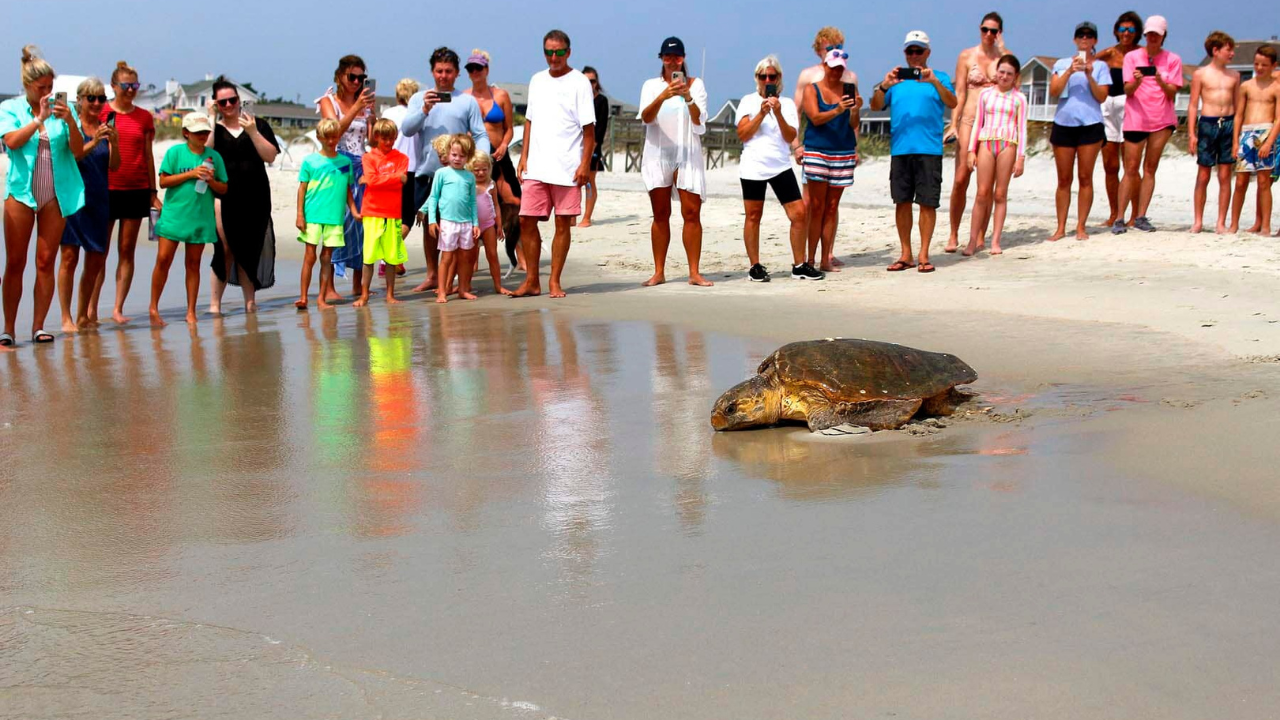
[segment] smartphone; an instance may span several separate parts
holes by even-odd
[[[854,98],[858,97],[856,83],[843,83],[843,94],[845,97]]]
[[[116,125],[116,111],[110,111],[107,116],[107,124],[110,128],[114,129]]]
[[[773,98],[778,97],[778,85],[775,83],[766,83],[764,87],[764,98]]]
[[[920,80],[921,76],[921,68],[905,67],[899,67],[896,71],[897,78],[900,80]]]
[[[684,72],[680,71],[672,71],[672,82],[682,82],[685,80],[685,76]]]
[[[366,78],[363,86],[365,91],[376,94],[376,79],[372,78]]]
[[[67,94],[64,90],[59,92],[55,93],[51,101],[52,105],[62,104],[66,105],[67,101]]]
[[[1156,68],[1153,66],[1139,66],[1138,69],[1141,75],[1150,77],[1156,75]]]
[[[241,103],[241,110],[242,114],[251,115],[253,114],[254,106],[254,102],[250,100],[246,100]]]
[[[436,91],[438,103],[451,103],[451,92],[447,91]]]
[[[1077,59],[1083,63],[1087,61],[1087,51],[1082,51],[1077,52]]]

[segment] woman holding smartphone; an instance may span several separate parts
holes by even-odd
[[[221,77],[212,85],[211,119],[215,119],[212,147],[222,156],[228,177],[227,192],[218,199],[217,215],[220,238],[213,250],[210,313],[221,314],[221,301],[227,284],[240,285],[247,313],[256,312],[256,291],[271,287],[274,283],[275,239],[272,221],[270,185],[265,166],[273,162],[279,152],[275,136],[269,123],[248,114],[241,102],[236,85]]]
[[[833,48],[824,56],[824,78],[804,89],[802,110],[810,122],[804,140],[803,169],[809,192],[809,223],[806,262],[799,268],[793,269],[792,277],[804,280],[821,280],[825,272],[838,272],[834,265],[834,241],[837,230],[837,208],[844,189],[852,185],[857,164],[857,137],[862,99],[856,88],[856,75],[851,83],[844,83],[848,53],[839,48]],[[813,264],[820,261],[820,271],[815,271]],[[817,255],[820,244],[822,255]]]
[[[356,206],[361,207],[365,186],[359,182],[363,173],[362,158],[365,152],[369,130],[376,119],[375,90],[369,77],[363,59],[356,55],[348,55],[340,58],[334,77],[335,85],[316,101],[322,118],[338,120],[342,134],[336,150],[352,161],[352,186]],[[346,266],[350,265],[353,287],[358,292],[362,284],[364,226],[348,212],[344,220],[344,247],[335,249],[332,258],[335,273],[345,277]],[[329,301],[342,300],[342,296],[334,289]]]
[[[1111,226],[1125,212],[1119,207],[1121,159],[1124,144],[1123,131],[1124,112],[1127,99],[1123,69],[1125,55],[1139,47],[1143,32],[1142,18],[1135,12],[1127,11],[1119,16],[1112,29],[1118,44],[1099,52],[1097,59],[1107,64],[1111,78],[1107,97],[1102,107],[1106,140],[1102,152],[1106,191],[1110,208],[1107,225]],[[1131,217],[1136,217],[1136,197],[1130,203],[1134,211]]]
[[[100,120],[101,112],[108,102],[103,82],[97,78],[87,78],[77,87],[77,101],[84,151],[77,164],[85,186],[85,206],[67,219],[61,239],[61,258],[58,277],[58,290],[63,332],[70,333],[91,325],[88,315],[89,304],[105,266],[110,234],[108,175],[121,164],[115,129]],[[84,252],[84,266],[81,276],[79,301],[74,315],[72,309],[75,274],[82,248]]]
[[[645,141],[641,163],[641,170],[652,208],[651,240],[656,272],[642,285],[653,286],[665,282],[665,263],[671,237],[670,222],[673,186],[678,191],[683,221],[682,238],[689,264],[689,284],[706,287],[714,284],[699,273],[702,236],[700,210],[705,194],[705,161],[700,137],[706,133],[707,93],[702,80],[688,77],[683,42],[673,36],[662,42],[659,55],[662,65],[660,76],[646,81],[641,90],[639,119],[645,124]]]
[[[1048,239],[1052,243],[1065,236],[1074,170],[1078,164],[1079,183],[1076,240],[1088,239],[1086,224],[1093,200],[1093,173],[1098,155],[1106,138],[1101,104],[1107,97],[1111,78],[1108,66],[1094,56],[1097,39],[1097,26],[1085,20],[1076,26],[1074,36],[1077,52],[1072,56],[1060,59],[1055,63],[1050,83],[1050,96],[1058,99],[1050,140],[1054,154],[1058,182],[1055,197],[1057,228]]]
[[[162,204],[157,189],[153,144],[155,136],[154,119],[150,112],[133,104],[140,87],[137,70],[120,60],[110,76],[115,98],[103,109],[102,120],[116,129],[121,161],[119,167],[109,173],[110,219],[120,227],[118,238],[119,256],[116,275],[116,295],[112,319],[120,325],[129,321],[122,311],[134,277],[136,246],[142,220],[150,217],[152,209],[161,210]],[[90,302],[89,320],[96,323],[98,301],[104,277],[100,277]]]
[[[48,63],[37,55],[35,47],[28,45],[22,49],[21,74],[23,93],[0,104],[0,131],[9,159],[4,210],[4,234],[6,258],[2,284],[4,329],[0,334],[0,350],[13,347],[16,318],[23,290],[23,282],[33,228],[37,234],[35,300],[32,330],[32,341],[39,344],[53,342],[54,336],[43,329],[55,287],[54,270],[66,218],[80,210],[84,203],[84,186],[76,163],[84,149],[76,115],[66,102],[65,93],[53,94],[54,71]]]

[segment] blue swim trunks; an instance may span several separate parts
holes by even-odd
[[[1222,164],[1234,164],[1236,160],[1234,153],[1234,117],[1202,117],[1198,118],[1196,131],[1197,135],[1197,165],[1204,167],[1211,167]]]

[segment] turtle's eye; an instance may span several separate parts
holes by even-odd
[[[726,409],[726,413],[731,414],[737,412],[737,406],[736,402],[732,402],[727,405]]]

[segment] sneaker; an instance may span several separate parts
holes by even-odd
[[[749,280],[755,282],[769,282],[771,278],[769,273],[763,265],[757,263],[751,267],[748,274],[749,276]]]
[[[1135,218],[1134,224],[1134,228],[1145,232],[1155,232],[1156,229],[1145,216]]]
[[[1115,235],[1123,234],[1127,232],[1127,227],[1123,219],[1118,219],[1112,226],[1111,233]]]
[[[826,274],[817,270],[808,262],[793,266],[791,273],[792,279],[809,280],[823,280]]]
[[[385,263],[379,260],[377,268],[377,276],[380,278],[385,277],[386,267]]]

